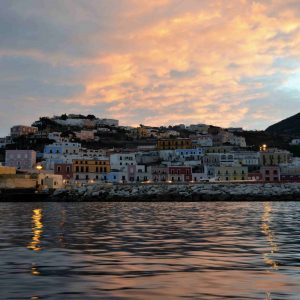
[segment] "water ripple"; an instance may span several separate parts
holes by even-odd
[[[259,202],[155,203],[124,203],[0,203],[0,281],[1,299],[181,299],[299,299],[300,255],[298,248],[300,241],[300,202]]]

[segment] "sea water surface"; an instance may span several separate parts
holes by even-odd
[[[176,299],[300,299],[300,202],[212,202],[190,203],[102,203],[0,203],[0,299]]]

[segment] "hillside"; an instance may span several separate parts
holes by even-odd
[[[300,113],[297,114],[292,116],[281,121],[270,126],[266,129],[266,132],[270,133],[279,134],[283,134],[288,135],[291,137],[300,137]]]

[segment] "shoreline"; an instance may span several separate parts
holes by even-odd
[[[146,184],[122,184],[118,185],[104,184],[96,184],[83,187],[77,187],[70,189],[63,189],[52,191],[48,193],[36,193],[35,190],[17,189],[12,189],[4,191],[0,191],[0,202],[38,202],[42,201],[55,202],[131,202],[178,202],[182,201],[189,202],[216,201],[300,201],[300,183],[203,183],[181,184],[156,184],[148,183]]]

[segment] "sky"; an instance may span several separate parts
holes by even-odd
[[[29,125],[41,116],[51,116],[66,113],[94,114],[99,117],[120,119],[120,125],[161,125],[206,123],[224,127],[239,126],[249,129],[264,129],[275,122],[300,112],[300,0],[223,0],[19,0],[0,0],[0,136],[9,133],[9,128],[16,124]]]

